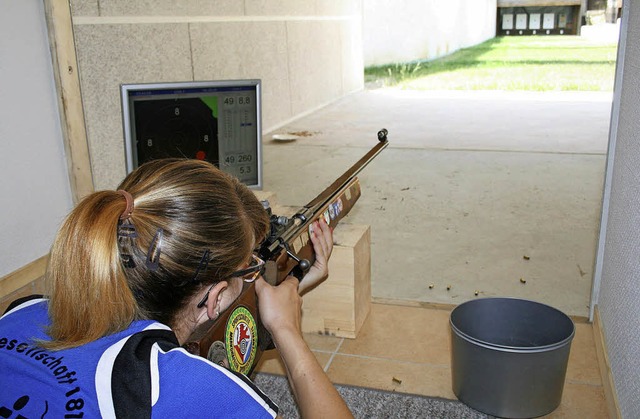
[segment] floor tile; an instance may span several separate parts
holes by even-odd
[[[546,419],[574,418],[585,419],[604,419],[609,417],[603,389],[602,386],[595,386],[589,385],[565,383],[562,399],[559,407],[552,413],[543,417]]]
[[[284,364],[276,350],[271,350],[263,353],[262,357],[256,366],[255,372],[269,373],[271,374],[286,375],[286,370]],[[322,368],[325,368],[328,362],[331,357],[330,353],[312,351]]]
[[[383,390],[455,399],[451,386],[451,375],[450,368],[446,366],[406,362],[389,359],[370,358],[339,354],[334,357],[327,371],[330,379],[335,383],[374,388]]]
[[[370,313],[359,333],[356,340],[346,339],[340,348],[339,353],[397,360],[401,361],[442,365],[450,365],[449,310],[432,310],[421,308],[376,304],[372,304]]]
[[[317,334],[309,333],[304,333],[304,339],[308,346],[313,350],[324,352],[335,352],[343,339],[338,337]]]

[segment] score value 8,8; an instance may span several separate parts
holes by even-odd
[[[251,97],[247,96],[240,96],[236,97],[227,97],[223,100],[224,105],[230,106],[235,104],[242,105],[249,105],[253,102],[251,102]]]

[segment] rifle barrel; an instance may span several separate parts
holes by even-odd
[[[323,206],[327,201],[331,199],[336,192],[340,190],[346,185],[362,171],[382,150],[388,146],[388,140],[386,136],[386,130],[384,129],[378,133],[379,142],[357,162],[314,199],[304,206],[303,208],[309,210],[314,210],[314,208]]]

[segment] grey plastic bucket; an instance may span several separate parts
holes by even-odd
[[[509,298],[483,298],[462,303],[452,311],[450,318],[453,391],[460,401],[472,408],[489,415],[506,418],[531,418],[548,414],[557,408],[561,400],[571,344],[575,331],[575,326],[569,317],[555,308],[532,301]]]

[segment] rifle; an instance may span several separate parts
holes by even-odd
[[[357,162],[314,199],[290,217],[280,216],[273,214],[267,202],[262,202],[270,216],[270,231],[267,237],[261,242],[256,251],[259,257],[266,262],[263,278],[272,285],[278,285],[290,274],[301,280],[316,259],[308,232],[310,225],[322,216],[332,229],[352,208],[361,195],[360,185],[357,175],[388,145],[387,130],[383,129],[377,133],[378,143]],[[246,283],[239,297],[217,318],[203,324],[197,329],[183,346],[188,352],[208,359],[231,370],[249,375],[265,350],[274,349],[270,334],[262,325],[259,318],[257,297],[254,283]]]

